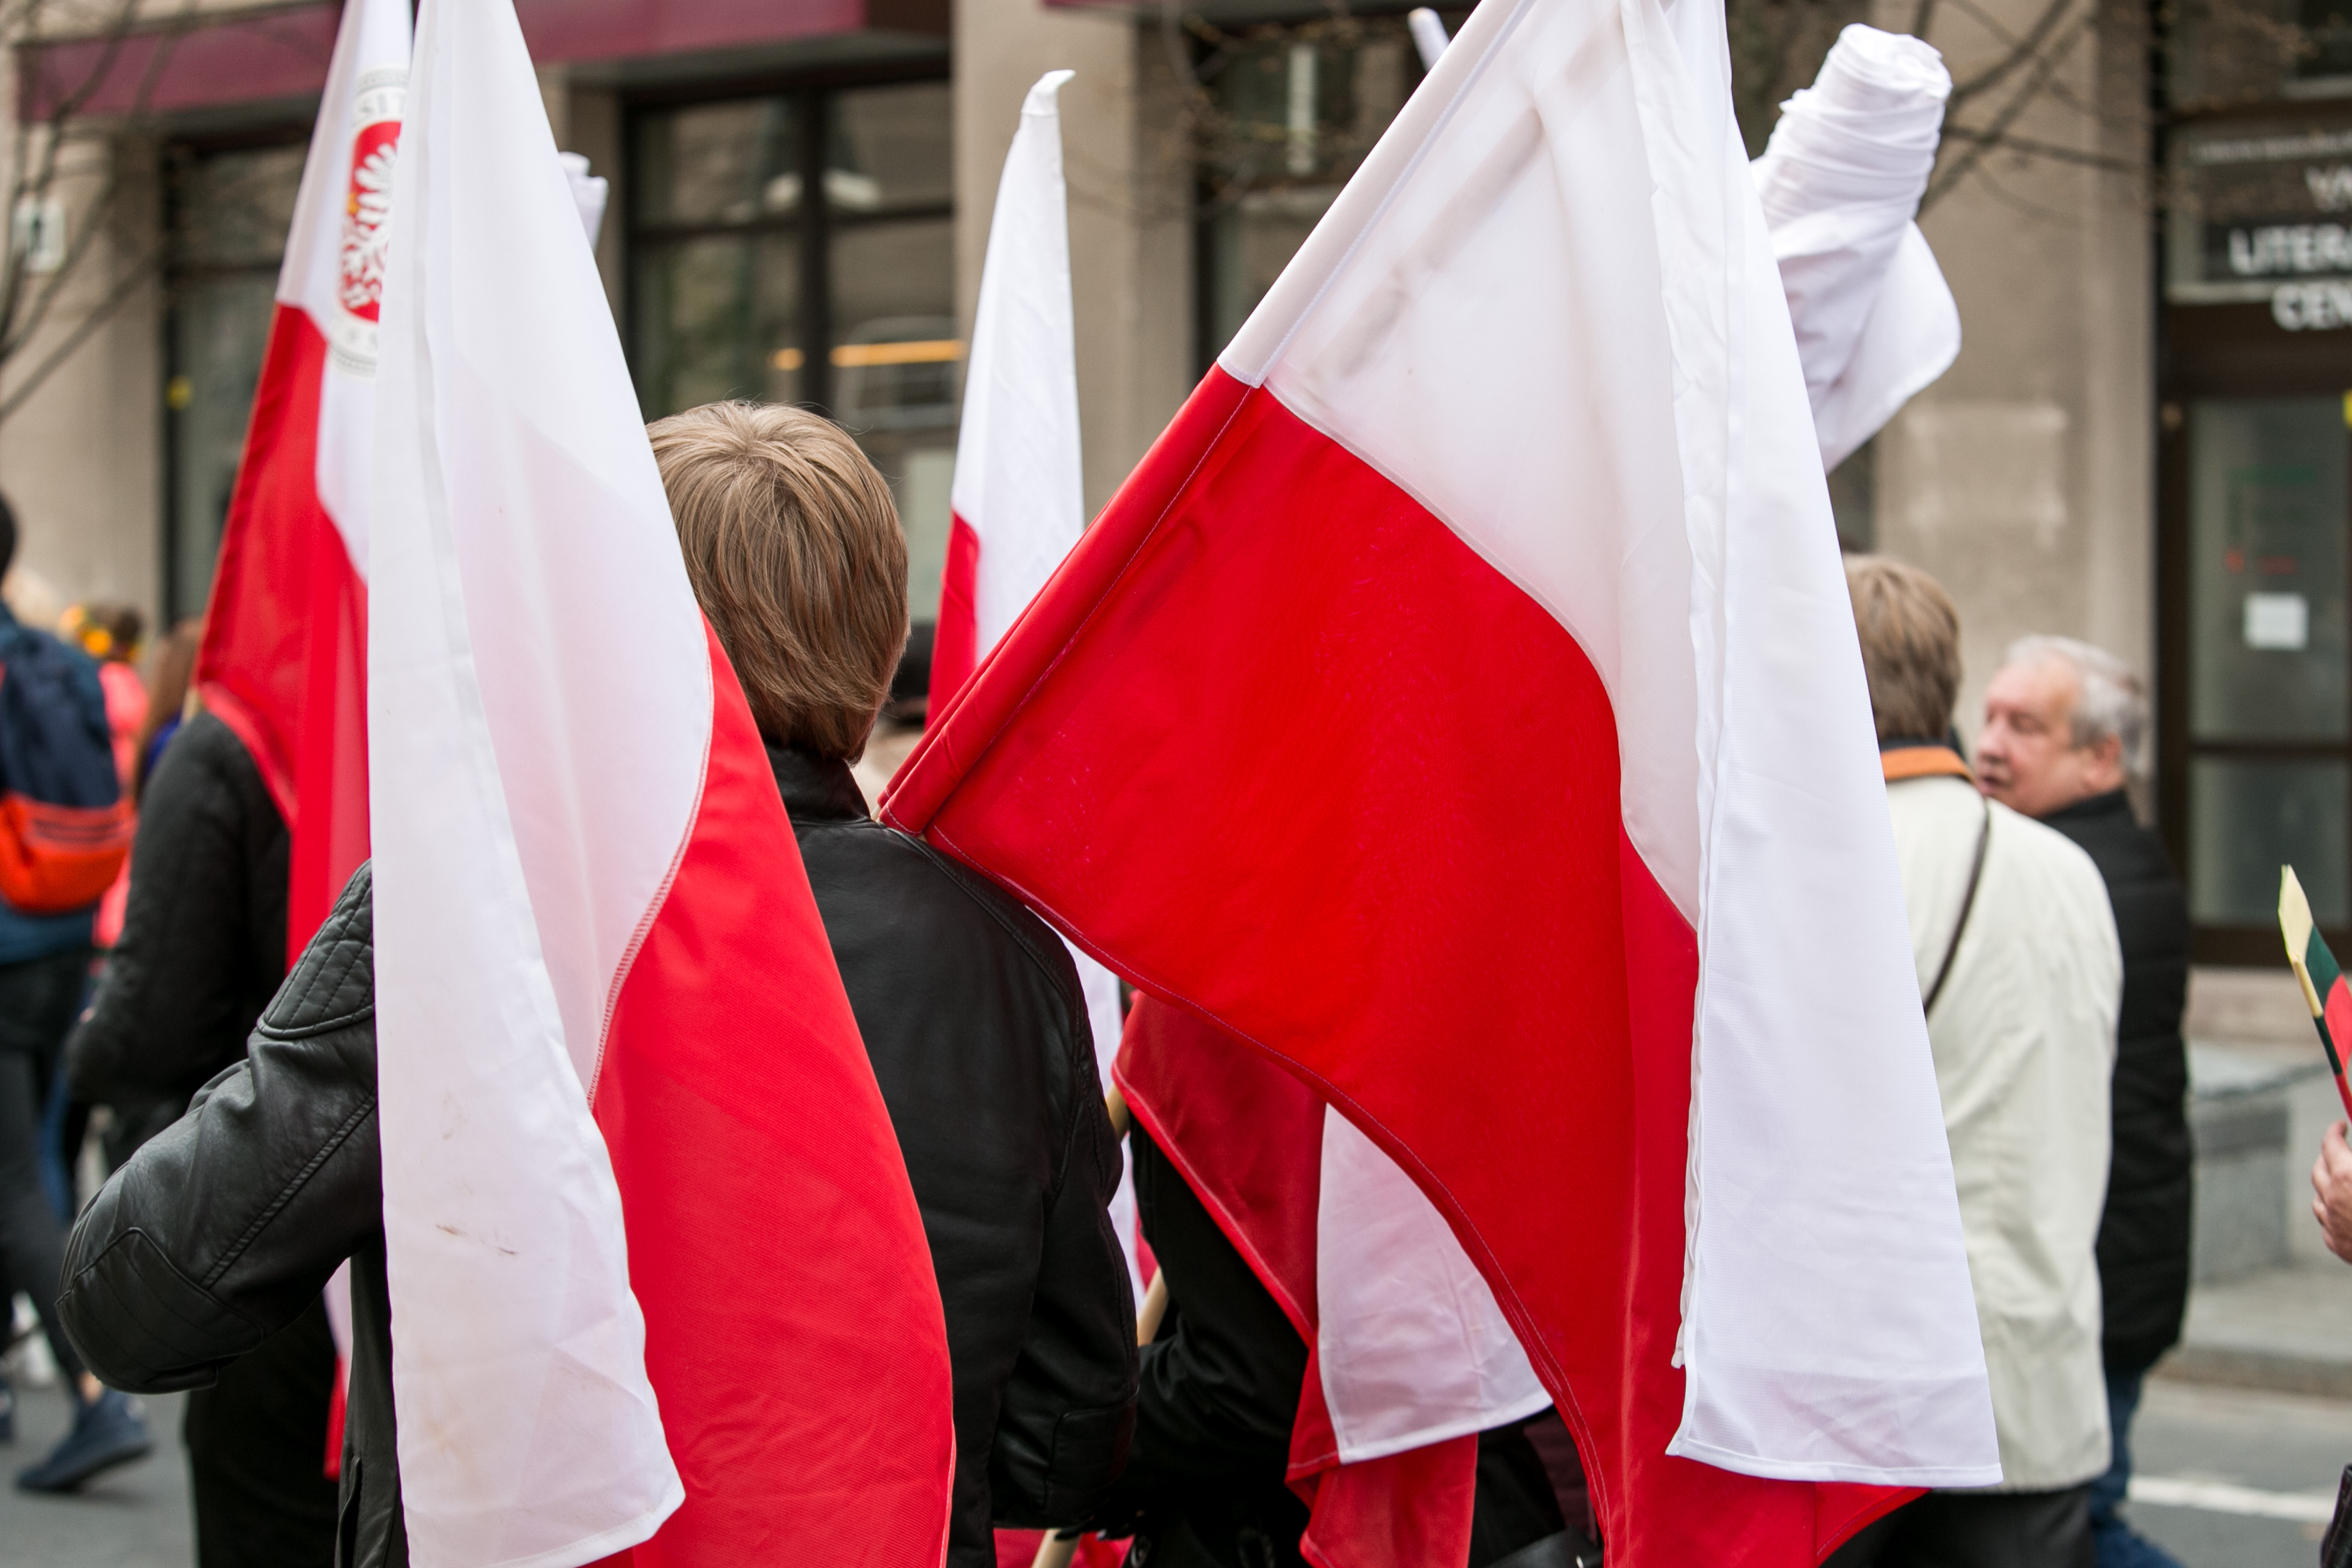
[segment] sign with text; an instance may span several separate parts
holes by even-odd
[[[2183,132],[2176,141],[2166,295],[2174,303],[2268,302],[2275,323],[2286,331],[2330,330],[2352,325],[2352,125],[2318,123],[2237,124]]]

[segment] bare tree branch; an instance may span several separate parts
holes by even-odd
[[[2041,57],[2044,43],[2075,4],[2075,0],[2052,0],[2023,37],[2011,41],[2010,52],[1992,66],[1963,82],[1956,83],[1947,104],[1947,115],[1974,98],[1994,88],[2021,66]],[[1970,0],[1952,0],[2000,36],[2000,26]]]
[[[41,327],[80,261],[102,230],[123,187],[120,156],[110,158],[105,178],[59,265],[20,318],[13,322],[0,313],[0,364],[5,364]],[[153,92],[181,37],[175,30],[162,37],[135,94],[130,118],[135,122],[144,120],[152,100]]]
[[[2086,17],[2081,26],[2061,46],[2038,54],[2027,82],[2005,104],[1990,125],[1983,127],[1949,167],[1932,180],[1919,205],[1922,215],[1976,167],[1986,153],[2001,144],[2009,129],[2032,103],[2064,58],[2091,30],[2092,19]],[[1954,128],[1948,126],[1945,136],[1951,137]]]
[[[75,352],[143,287],[161,262],[164,247],[160,245],[125,272],[103,298],[46,357],[37,363],[0,403],[0,424],[5,424]]]

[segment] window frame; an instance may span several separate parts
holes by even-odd
[[[622,323],[630,369],[642,398],[645,367],[637,362],[646,307],[639,264],[649,250],[712,236],[789,235],[796,240],[798,308],[803,348],[799,404],[832,417],[835,413],[831,244],[836,232],[883,224],[953,218],[954,195],[934,201],[895,203],[859,212],[836,211],[821,177],[803,179],[810,197],[792,215],[757,216],[745,222],[646,223],[639,218],[634,193],[641,188],[640,129],[646,117],[680,109],[767,99],[786,99],[792,103],[796,165],[804,172],[824,170],[830,99],[850,90],[952,81],[945,55],[937,58],[629,92],[622,100]]]
[[[181,170],[205,159],[238,153],[309,147],[317,107],[313,105],[300,116],[209,134],[172,136],[163,142],[158,153],[159,195],[164,242],[159,276],[163,308],[157,312],[158,362],[163,373],[154,412],[160,423],[158,479],[157,539],[161,617],[159,634],[185,617],[203,615],[209,605],[210,581],[201,600],[190,605],[180,601],[184,546],[178,512],[183,465],[190,458],[171,399],[172,388],[190,369],[179,349],[183,286],[226,278],[268,277],[274,290],[283,266],[284,238],[281,235],[276,254],[265,259],[226,263],[191,263],[184,250]]]

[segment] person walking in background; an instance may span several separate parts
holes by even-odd
[[[186,617],[175,624],[167,635],[155,643],[149,656],[144,678],[150,695],[146,716],[134,739],[131,785],[135,801],[157,766],[164,750],[184,721],[195,661],[201,646],[204,624],[200,617]]]
[[[2137,822],[2127,793],[2147,731],[2147,707],[2141,683],[2120,659],[2093,646],[2063,637],[2031,637],[2011,644],[1987,692],[1984,722],[1976,742],[1978,779],[1989,796],[2063,833],[2092,857],[2106,886],[2123,953],[2123,980],[2112,1097],[2112,1160],[2097,1247],[2104,1320],[2102,1349],[2113,1443],[2112,1464],[2093,1488],[2092,1520],[2100,1568],[2179,1568],[2175,1558],[2132,1530],[2119,1513],[2131,1475],[2129,1433],[2149,1368],[2180,1336],[2190,1273],[2193,1152],[2187,1115],[2188,1067],[2181,1030],[2189,962],[2189,920],[2184,889],[2158,837]]]
[[[117,1166],[178,1118],[205,1082],[244,1058],[247,1037],[286,973],[289,834],[249,752],[221,718],[201,710],[186,720],[143,781],[126,919],[89,1008],[66,1044],[66,1075],[77,1099],[111,1106],[123,1136],[108,1152]],[[186,1397],[184,1423],[198,1568],[301,1568],[332,1560],[338,1489],[326,1467],[337,1355],[323,1303],[314,1298],[289,1323]],[[175,669],[184,700],[188,660]],[[158,700],[174,695],[159,682]]]
[[[0,1296],[22,1290],[32,1298],[75,1408],[73,1426],[47,1457],[17,1473],[16,1484],[26,1491],[69,1492],[108,1468],[143,1458],[152,1447],[144,1420],[124,1394],[102,1388],[86,1371],[57,1313],[64,1231],[41,1179],[41,1128],[63,1041],[82,1005],[90,960],[95,901],[115,872],[120,850],[97,870],[83,904],[55,912],[27,909],[0,891]],[[71,793],[109,797],[114,766],[105,700],[96,668],[87,657],[0,609],[0,789],[28,801],[33,813]],[[33,846],[0,844],[22,886],[45,885],[42,874],[54,869]],[[0,500],[0,574],[13,563],[18,541],[15,515]],[[92,867],[69,868],[73,879],[86,879]],[[4,1416],[13,1436],[13,1402]]]
[[[2122,972],[2121,950],[2096,865],[2067,838],[1978,792],[1968,764],[1947,742],[1961,674],[1958,617],[1948,595],[1925,572],[1881,557],[1851,556],[1845,565],[1876,727],[1990,1379],[2004,1479],[1996,1489],[1933,1492],[1864,1530],[1830,1560],[1840,1568],[2089,1568],[2095,1560],[2090,1522],[2091,1485],[2110,1465],[2106,1393],[2100,1361],[2100,1287],[2094,1249],[2108,1170],[2108,1097]]]

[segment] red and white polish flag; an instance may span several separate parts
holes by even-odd
[[[951,497],[951,531],[931,664],[930,712],[941,713],[1060,564],[1086,529],[1075,335],[1058,92],[1075,72],[1050,70],[1029,89],[1003,170],[991,223],[969,356]],[[1103,965],[1074,948],[1103,1083],[1108,1084],[1120,1034],[1118,982]],[[1132,1183],[1124,1175],[1110,1207],[1139,1302],[1143,1289]]]
[[[246,744],[291,833],[288,934],[289,959],[306,945],[368,849],[365,676],[369,483],[377,335],[392,180],[412,46],[408,0],[353,0],[343,11],[299,191],[246,446],[226,523],[194,679],[205,703]]]
[[[1802,377],[1769,242],[1732,120],[1721,8],[1649,0],[1516,0],[1480,7],[1181,415],[898,779],[885,816],[1003,880],[1120,974],[1286,1063],[1435,1205],[1580,1444],[1616,1563],[1810,1563],[1901,1492],[1998,1480],[1990,1403],[1862,676]],[[1333,1425],[1370,1430],[1391,1392],[1324,1370]],[[1334,1320],[1333,1291],[1447,1274],[1335,1275],[1318,1258],[1318,1320]]]
[[[625,1553],[640,1564],[938,1561],[944,1548],[953,1447],[945,1326],[919,1216],[742,691],[697,607],[617,337],[509,0],[425,0],[395,185],[399,226],[385,281],[371,543],[370,712],[381,1131],[403,1498],[419,1568],[562,1567]]]
[[[365,684],[367,517],[376,341],[392,177],[412,43],[407,0],[354,0],[343,11],[298,195],[247,437],[223,535],[194,679],[205,702],[245,743],[290,832],[287,932],[289,962],[310,941],[368,848]],[[325,1458],[326,1473],[339,1473],[350,1324],[348,1273],[340,1269],[326,1292],[339,1368]]]

